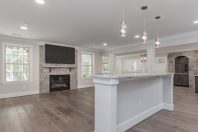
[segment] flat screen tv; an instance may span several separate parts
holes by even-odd
[[[60,46],[55,45],[45,44],[45,61],[46,63],[55,64],[75,64],[75,48]]]

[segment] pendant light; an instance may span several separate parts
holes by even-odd
[[[141,9],[143,12],[144,17],[143,28],[144,31],[142,32],[141,37],[143,43],[146,43],[147,38],[148,39],[146,31],[146,24],[145,11],[149,8],[147,6],[143,6],[142,8],[141,6]]]
[[[140,58],[141,62],[146,62],[147,61],[147,57],[146,54],[142,54],[144,55],[140,55]]]
[[[121,32],[121,37],[126,37],[127,34],[126,29],[127,29],[127,25],[125,23],[125,16],[124,12],[125,13],[123,8],[122,15],[122,20],[120,34]]]
[[[155,47],[158,48],[159,48],[161,43],[160,44],[159,35],[159,22],[160,16],[156,16],[158,17],[155,17],[156,21],[157,25],[156,23],[157,29],[156,31],[157,35],[157,36],[155,40]]]

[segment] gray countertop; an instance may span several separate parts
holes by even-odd
[[[164,77],[166,76],[171,77],[174,75],[171,73],[125,73],[123,74],[99,74],[92,76],[95,78],[102,78],[111,79],[115,79],[130,78],[134,78],[149,77]]]

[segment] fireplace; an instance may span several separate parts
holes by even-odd
[[[57,91],[66,90],[70,90],[70,75],[50,75],[50,92]]]

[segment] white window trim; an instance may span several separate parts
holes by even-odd
[[[95,53],[91,52],[86,52],[84,51],[80,53],[80,75],[81,79],[92,79],[94,74],[95,74]],[[87,54],[92,55],[92,64],[93,62],[92,70],[93,74],[92,72],[93,75],[90,77],[82,77],[82,54]]]
[[[104,73],[105,74],[110,73],[110,57],[107,55],[103,55],[105,56],[102,56],[102,65],[101,63],[102,67],[101,66],[102,73]],[[108,58],[108,71],[103,71],[103,57],[109,57]]]
[[[2,42],[2,72],[3,74],[2,79],[2,83],[5,84],[22,84],[31,83],[32,81],[32,74],[33,72],[32,73],[33,65],[32,67],[33,63],[32,64],[33,60],[32,62],[33,58],[33,46],[30,45],[20,44],[9,42]],[[30,65],[29,70],[29,80],[25,81],[12,81],[10,82],[6,81],[6,70],[5,63],[6,65],[5,55],[6,51],[5,50],[7,49],[5,49],[7,45],[10,46],[26,47],[30,49],[29,64]]]

